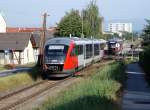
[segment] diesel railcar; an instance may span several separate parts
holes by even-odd
[[[80,70],[94,62],[100,61],[103,56],[103,50],[101,47],[101,45],[106,44],[106,41],[101,39],[91,39],[72,37],[73,38],[61,37],[55,37],[57,38],[52,38],[46,41],[48,42],[45,43],[44,56],[44,70],[46,74],[46,75],[51,76],[60,77],[67,76],[71,74],[74,74],[75,72]]]
[[[122,51],[123,47],[123,40],[115,38],[111,39],[109,39],[107,43],[108,43],[108,54],[110,55],[114,55],[118,54]]]

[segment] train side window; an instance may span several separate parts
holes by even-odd
[[[91,44],[87,44],[86,47],[86,59],[87,59],[91,57],[91,52],[92,54],[91,50],[92,46],[89,45]]]
[[[93,49],[92,48],[92,44],[90,44],[90,46],[88,47],[90,47],[89,51],[90,57],[92,57]]]
[[[95,56],[100,54],[100,47],[99,46],[101,45],[97,44],[94,44],[94,54]]]
[[[83,45],[78,45],[78,55],[84,54],[83,53]]]

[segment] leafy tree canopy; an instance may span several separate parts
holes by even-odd
[[[97,6],[95,1],[91,1],[89,5],[82,11],[83,23],[84,35],[86,36],[90,36],[88,37],[92,36],[96,36],[97,37],[101,35],[102,17],[101,18],[99,14],[99,10],[98,6]]]
[[[147,18],[146,20],[147,24],[144,29],[143,32],[145,42],[146,41],[150,41],[150,18],[149,21]]]
[[[99,14],[99,10],[98,6],[97,6],[95,1],[91,1],[89,5],[87,5],[87,6],[83,11],[82,9],[81,16],[78,10],[76,10],[72,9],[69,13],[68,11],[64,17],[63,17],[58,25],[58,32],[55,34],[58,36],[69,36],[71,34],[73,36],[75,36],[80,37],[84,35],[84,37],[91,37],[91,36],[99,38],[102,36],[102,19],[103,19]]]
[[[58,36],[69,36],[71,34],[73,36],[75,36],[80,37],[81,35],[82,26],[81,19],[80,15],[78,10],[76,10],[72,9],[69,13],[68,11],[64,17],[63,17],[58,25],[58,32],[55,34]]]

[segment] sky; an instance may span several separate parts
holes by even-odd
[[[47,24],[49,26],[55,26],[65,14],[66,12],[70,11],[71,8],[81,10],[87,6],[87,4],[92,0],[0,0],[0,10],[6,21],[8,27],[40,27],[42,23],[42,15],[45,11],[49,14]],[[106,23],[109,21],[114,20],[120,20],[129,21],[133,23],[134,30],[140,30],[144,27],[143,26],[145,23],[144,19],[149,18],[150,18],[150,0],[96,0],[99,7],[100,15],[103,16]]]

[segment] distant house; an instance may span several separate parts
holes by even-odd
[[[6,23],[2,15],[0,13],[0,33],[5,33],[6,31]]]
[[[35,34],[31,33],[22,32],[20,33],[0,33],[0,64],[25,64],[30,63],[37,62],[38,54],[39,56],[40,40],[40,36],[39,34]],[[48,36],[51,37],[53,36]]]

